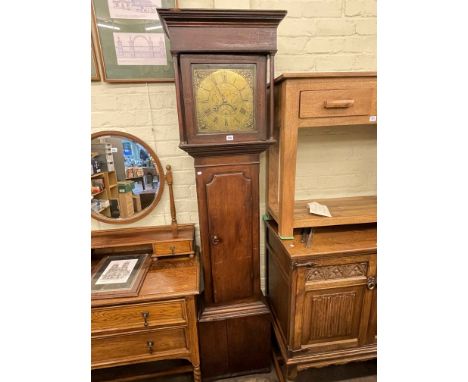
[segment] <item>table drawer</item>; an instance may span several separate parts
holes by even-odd
[[[190,253],[192,250],[192,242],[189,240],[185,241],[181,241],[159,242],[153,244],[153,249],[154,255],[173,255],[186,253]]]
[[[375,88],[363,88],[334,89],[324,90],[311,90],[301,91],[300,96],[300,102],[299,115],[300,119],[307,118],[341,117],[358,116],[364,116],[372,114],[375,95]]]
[[[137,329],[146,329],[144,328],[165,325],[169,325],[186,324],[186,319],[185,300],[175,300],[177,301],[150,303],[126,305],[115,307],[92,308],[92,333],[105,332],[110,332],[122,330]]]
[[[166,329],[160,329],[148,330],[136,333],[113,335],[102,337],[95,337],[91,339],[92,347],[92,367],[116,365],[132,361],[147,360],[176,353],[187,353],[188,347],[184,328],[168,328]]]

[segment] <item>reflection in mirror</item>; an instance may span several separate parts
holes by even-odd
[[[102,132],[93,135],[91,143],[91,208],[92,216],[98,220],[110,223],[127,223],[140,219],[152,210],[159,200],[164,186],[164,176],[159,160],[154,152],[138,138],[126,133],[114,132]]]

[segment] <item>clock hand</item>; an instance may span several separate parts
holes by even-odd
[[[213,81],[214,84],[217,90],[223,101],[223,104],[227,103],[225,99],[223,94],[221,92],[218,86],[216,81]]]

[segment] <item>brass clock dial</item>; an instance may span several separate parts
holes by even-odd
[[[232,132],[239,133],[255,131],[255,109],[254,105],[256,65],[252,64],[223,65],[205,64],[194,64],[193,69],[193,82],[195,103],[196,121],[198,133],[215,133]]]

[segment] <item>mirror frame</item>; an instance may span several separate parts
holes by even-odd
[[[152,203],[145,209],[128,218],[121,218],[113,219],[99,214],[95,212],[91,212],[91,217],[98,221],[110,224],[128,224],[139,220],[148,215],[157,205],[161,199],[166,181],[164,171],[159,158],[151,147],[141,139],[131,134],[125,132],[109,130],[96,132],[91,134],[91,141],[94,139],[105,136],[118,136],[132,140],[144,147],[152,158],[160,177],[160,184],[159,189]]]

